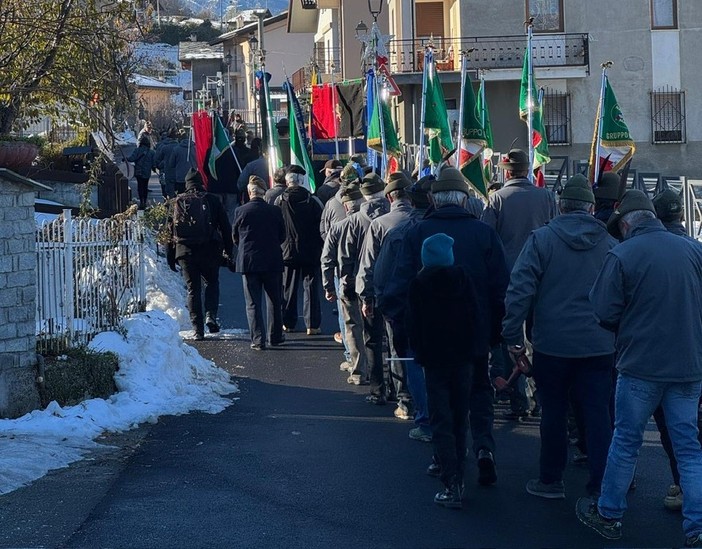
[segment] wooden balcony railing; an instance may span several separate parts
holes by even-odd
[[[460,71],[460,52],[472,50],[468,55],[468,65],[470,70],[516,69],[522,67],[526,40],[525,36],[506,36],[502,37],[483,37],[437,38],[432,39],[437,69],[441,71]],[[532,42],[533,52],[533,63],[535,67],[589,67],[589,51],[588,34],[569,34],[535,35]],[[430,44],[430,39],[391,40],[388,47],[391,73],[422,72],[425,47]]]

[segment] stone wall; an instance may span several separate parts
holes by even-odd
[[[0,417],[16,417],[39,406],[39,399],[35,384],[36,348],[35,326],[36,304],[36,264],[34,211],[35,189],[21,184],[0,180],[2,191],[0,197]]]

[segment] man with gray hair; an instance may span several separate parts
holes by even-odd
[[[561,214],[546,225],[531,233],[513,267],[506,298],[506,314],[503,324],[502,337],[516,360],[524,351],[523,323],[533,310],[533,370],[542,403],[540,473],[538,479],[530,480],[525,488],[529,494],[550,499],[565,499],[563,476],[568,454],[568,433],[567,428],[569,396],[572,390],[585,424],[590,475],[587,490],[592,494],[599,493],[611,436],[609,407],[614,356],[614,335],[596,322],[588,296],[607,254],[618,242],[607,233],[606,225],[593,217],[595,197],[586,178],[578,173],[566,183],[560,196],[559,209]]]
[[[412,214],[413,209],[407,189],[413,184],[404,172],[395,172],[388,177],[388,183],[384,190],[385,195],[390,203],[390,212],[374,219],[369,226],[364,239],[360,254],[357,281],[357,292],[361,300],[363,316],[372,318],[375,314],[375,302],[374,279],[375,265],[385,236],[393,228],[408,220]],[[389,385],[388,390],[396,397],[398,404],[394,414],[398,419],[411,420],[411,399],[407,386],[405,370],[395,347],[395,335],[389,322],[384,322],[388,338],[391,360],[390,367],[386,368]],[[401,348],[407,347],[401,344]]]
[[[444,168],[432,185],[431,194],[435,209],[406,231],[393,274],[384,289],[384,301],[393,304],[406,303],[409,285],[422,267],[421,256],[422,243],[430,236],[442,232],[454,239],[453,249],[455,264],[465,270],[475,287],[477,297],[473,335],[473,340],[465,343],[473,349],[470,392],[466,396],[470,401],[470,422],[474,454],[477,459],[479,485],[491,485],[497,481],[494,457],[495,444],[492,434],[493,413],[493,392],[488,375],[488,350],[499,341],[501,324],[504,313],[504,298],[509,279],[503,248],[496,231],[480,221],[466,209],[470,189],[460,172],[454,168]],[[457,438],[442,425],[435,423],[430,417],[434,447],[455,445],[457,456],[465,456],[466,438]],[[428,473],[437,476],[442,473],[440,462],[429,468]],[[459,478],[455,479],[459,485],[463,482],[463,463],[459,462],[457,471]],[[434,500],[440,504],[444,497],[440,492]],[[453,479],[442,478],[448,489]],[[401,311],[395,311],[395,316],[401,319]],[[433,397],[428,394],[430,404]]]
[[[267,204],[263,198],[268,187],[264,180],[257,176],[252,175],[246,187],[249,201],[236,210],[233,228],[233,238],[238,247],[236,262],[236,271],[242,273],[247,317],[251,339],[251,348],[258,351],[265,349],[267,344],[274,346],[283,343],[281,299],[283,262],[281,246],[285,239],[285,228],[280,208]],[[262,295],[265,291],[267,310],[267,331],[263,324]]]
[[[281,208],[285,225],[286,237],[283,246],[283,331],[290,332],[295,331],[298,315],[298,293],[301,282],[303,286],[303,312],[307,335],[316,335],[321,333],[321,307],[319,293],[320,258],[323,242],[318,231],[323,207],[319,199],[302,186],[305,180],[306,171],[300,166],[291,164],[285,176],[286,188],[274,203]]]
[[[367,385],[366,355],[363,351],[363,324],[360,303],[355,292],[348,295],[338,292],[338,283],[340,263],[340,243],[347,226],[358,211],[363,199],[361,192],[356,185],[347,185],[340,190],[340,198],[347,216],[342,220],[332,225],[327,232],[321,257],[322,275],[322,282],[325,293],[325,299],[330,302],[334,302],[338,300],[343,326],[346,351],[346,360],[340,364],[340,370],[348,372],[347,383],[357,385]]]
[[[698,402],[702,385],[702,250],[698,243],[669,233],[655,215],[655,209],[650,199],[640,190],[628,190],[607,223],[611,235],[624,240],[609,251],[589,296],[599,324],[615,333],[618,375],[615,400],[615,428],[598,499],[580,498],[576,505],[576,514],[580,521],[607,539],[619,539],[622,534],[622,519],[627,507],[627,492],[631,483],[647,423],[656,408],[662,405],[679,469],[681,486],[684,496],[682,510],[685,547],[702,547],[702,455],[697,428]]]
[[[347,298],[358,299],[356,284],[360,260],[361,248],[371,222],[375,219],[388,213],[391,206],[384,193],[385,182],[376,174],[372,172],[364,176],[360,189],[365,201],[361,206],[358,213],[352,216],[345,226],[340,241],[339,252],[340,294]],[[383,346],[383,317],[363,316],[364,347],[370,376],[370,393],[367,397],[367,401],[373,404],[382,405],[386,404],[386,390],[382,358]]]

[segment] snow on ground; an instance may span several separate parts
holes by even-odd
[[[51,470],[65,467],[101,447],[95,440],[105,431],[119,432],[131,429],[144,422],[155,423],[161,415],[179,415],[194,411],[216,414],[234,402],[229,395],[238,391],[229,374],[201,356],[180,338],[190,326],[185,301],[185,290],[181,275],[171,271],[150,247],[146,247],[147,275],[147,296],[150,310],[136,315],[124,321],[126,336],[116,332],[107,332],[97,335],[89,346],[94,349],[115,352],[119,358],[119,370],[115,376],[118,392],[107,399],[91,399],[74,406],[62,408],[54,401],[44,410],[36,410],[16,420],[0,420],[0,494],[12,491],[41,477]],[[241,331],[229,330],[222,337],[233,337]]]

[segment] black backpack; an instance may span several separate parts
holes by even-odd
[[[173,236],[176,243],[191,245],[208,243],[212,240],[213,230],[211,208],[205,192],[187,192],[178,195],[173,201]]]

